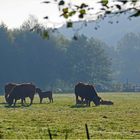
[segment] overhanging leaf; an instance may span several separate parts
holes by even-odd
[[[76,11],[71,11],[70,13],[69,11],[69,16],[74,16],[72,15],[76,14]]]
[[[73,27],[73,23],[70,21],[68,22],[67,23],[67,28],[72,28]]]
[[[120,10],[121,10],[121,6],[120,5],[116,5],[116,7]]]
[[[66,3],[62,0],[61,0],[58,5],[61,6],[65,4]]]
[[[47,4],[51,2],[49,1],[45,1],[41,3],[46,3]]]
[[[64,12],[63,17],[67,19],[69,16],[66,12],[65,14]]]
[[[48,19],[48,16],[45,16],[44,19]]]
[[[84,3],[83,2],[79,8],[82,8],[80,9],[88,7],[88,5]]]
[[[84,15],[83,14],[79,14],[79,18],[84,18]]]
[[[103,6],[107,6],[108,2],[108,0],[102,0],[101,2]]]
[[[68,8],[63,8],[63,10],[62,10],[64,14],[68,13]]]
[[[140,10],[138,10],[138,11],[130,16],[128,17],[136,17],[140,16]]]
[[[43,31],[43,38],[45,39],[49,39],[49,35],[48,31]]]
[[[85,9],[81,9],[79,12],[79,13],[84,15],[85,13],[86,15],[86,10]]]

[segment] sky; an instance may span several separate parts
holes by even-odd
[[[51,4],[47,4],[41,3],[46,0],[0,0],[0,22],[3,22],[7,24],[9,29],[10,28],[20,27],[24,21],[28,19],[30,15],[34,15],[42,24],[46,25],[45,22],[47,22],[47,25],[48,27],[53,26],[57,27],[61,26],[66,22],[65,19],[61,18],[60,19],[60,14],[58,10],[57,4],[52,2]],[[86,0],[86,3],[94,7],[94,9],[95,13],[97,8],[98,10],[98,5],[94,2],[98,0],[91,0]],[[68,0],[65,2],[72,2],[72,5],[78,5],[82,3],[84,3],[85,0]],[[49,19],[48,21],[44,19],[43,18],[43,17],[48,16],[49,14]],[[75,20],[77,20],[77,16],[75,19],[73,18]],[[93,16],[92,19],[94,18]]]
[[[57,5],[55,3],[50,5],[49,3],[49,5],[42,3],[45,0],[0,0],[0,22],[3,22],[11,29],[15,28],[19,28],[23,23],[24,22],[28,20],[31,15],[36,16],[34,17],[38,19],[38,21],[48,27],[52,26],[58,26],[58,27],[62,26],[63,23],[64,25],[64,19],[61,19],[59,14]],[[140,21],[140,17],[138,18],[136,18],[131,21],[125,20],[127,19],[122,16],[123,17],[119,18],[119,24],[114,24],[112,25],[108,24],[108,21],[102,21],[101,23],[101,27],[99,30],[95,31],[93,26],[89,27],[87,28],[89,29],[84,28],[83,32],[87,34],[87,35],[100,37],[102,39],[106,41],[109,40],[109,43],[112,38],[112,37],[117,38],[123,34],[129,32],[135,32],[140,31],[139,26]],[[82,2],[83,2],[86,0],[70,0],[68,1],[73,1],[77,5],[79,1]],[[50,15],[49,18],[49,22],[42,17],[48,16],[46,15]],[[90,3],[90,7],[91,5],[91,1],[93,2],[93,0],[87,0],[85,1]],[[66,33],[67,35],[67,32],[72,34],[71,32],[67,30]],[[106,33],[109,33],[107,36]],[[116,21],[117,19],[113,20]],[[96,6],[95,6],[96,8],[98,7]]]
[[[42,3],[46,0],[0,0],[0,22],[4,22],[8,27],[9,28],[13,28],[20,27],[24,21],[25,22],[31,15],[35,16],[38,20],[40,22],[48,27],[53,26],[55,27],[63,25],[66,21],[66,20],[61,17],[60,19],[60,14],[58,10],[57,4],[51,0],[51,4],[46,4]],[[91,6],[94,9],[89,11],[88,11],[90,16],[88,18],[88,14],[86,14],[86,19],[89,20],[93,19],[96,20],[99,15],[95,14],[98,13],[105,14],[100,11],[101,7],[101,3],[98,2],[96,2],[100,0],[86,0],[86,4],[88,4],[90,9]],[[81,3],[85,3],[85,0],[68,0],[64,2],[68,6],[70,1],[71,5],[81,5]],[[72,19],[73,18],[72,20],[76,20],[78,19],[77,16],[79,15],[75,15],[75,18],[73,15]],[[113,0],[109,0],[108,6],[109,4],[112,8],[112,2]],[[42,18],[46,16],[49,16],[49,20],[44,20],[46,19]],[[73,7],[71,8],[75,8],[77,7]],[[126,8],[128,6],[127,4]],[[115,7],[114,10],[116,9]]]
[[[46,20],[42,18],[45,17],[48,13],[50,14],[51,12],[50,21],[52,22],[56,22],[54,21],[61,22],[57,19],[58,17],[58,12],[57,8],[55,4],[53,5],[54,4],[47,6],[47,5],[42,3],[42,0],[0,0],[0,22],[4,22],[8,27],[9,28],[17,28],[21,26],[23,22],[27,20],[30,16],[30,15],[34,15],[36,19],[37,17],[39,21],[40,22],[44,24],[45,24]]]

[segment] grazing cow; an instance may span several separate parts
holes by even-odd
[[[5,85],[5,99],[7,103],[8,101],[7,100],[11,92],[15,86],[20,85],[16,83],[9,83]],[[25,100],[24,98],[24,102],[27,102]]]
[[[41,104],[43,99],[44,98],[49,98],[50,103],[53,102],[52,91],[43,91],[39,88],[36,88],[36,92],[39,94],[40,102]]]
[[[16,105],[16,101],[20,99],[21,99],[21,102],[23,106],[23,102],[27,96],[28,97],[29,97],[31,101],[30,102],[30,106],[33,102],[34,96],[35,95],[35,91],[36,89],[34,85],[30,83],[25,83],[21,84],[18,84],[14,87],[13,88],[10,92],[8,97],[6,98],[7,102],[10,106],[14,103],[14,107]]]
[[[90,102],[93,101],[96,106],[101,104],[100,103],[101,98],[98,96],[96,91],[93,85],[86,84],[79,82],[81,83],[78,83],[75,87],[75,91],[76,101],[76,105],[78,100],[79,100],[78,97],[81,97],[82,102],[84,100],[85,100],[88,107],[89,105],[90,107]]]

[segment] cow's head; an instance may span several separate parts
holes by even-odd
[[[36,92],[39,93],[43,92],[42,91],[40,88],[36,88]]]
[[[7,99],[7,103],[9,104],[10,107],[13,103],[14,99],[10,97],[8,97]]]
[[[7,93],[5,93],[5,98],[6,102],[8,102],[8,98],[9,94]]]
[[[100,105],[100,103],[101,97],[98,96],[94,98],[93,101],[96,106]]]

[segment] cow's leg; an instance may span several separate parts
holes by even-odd
[[[21,101],[21,105],[24,106],[26,101],[25,102],[25,98],[22,98]]]
[[[33,100],[33,98],[31,98],[30,106],[31,104],[32,106]]]
[[[90,102],[86,99],[85,98],[86,106],[88,106],[88,102]]]
[[[40,98],[40,105],[42,102],[43,98]]]
[[[52,98],[50,97],[49,96],[50,104],[52,102]]]
[[[24,98],[22,98],[21,101],[21,105],[24,106]]]
[[[78,103],[78,95],[76,95],[76,106]]]
[[[81,97],[81,103],[84,104],[84,98]]]
[[[52,104],[53,102],[53,98],[51,98]]]
[[[88,103],[88,107],[90,107],[90,103],[91,101],[89,99]]]
[[[90,100],[85,99],[86,105],[88,108],[90,105]]]
[[[16,104],[16,102],[17,100],[15,98],[14,103],[14,108]]]
[[[26,101],[24,97],[23,101],[24,99],[24,104],[26,104]]]
[[[29,97],[30,99],[30,105],[32,105],[34,97],[33,95],[33,97]]]
[[[52,98],[48,97],[49,99],[50,104],[51,103],[51,99]]]

